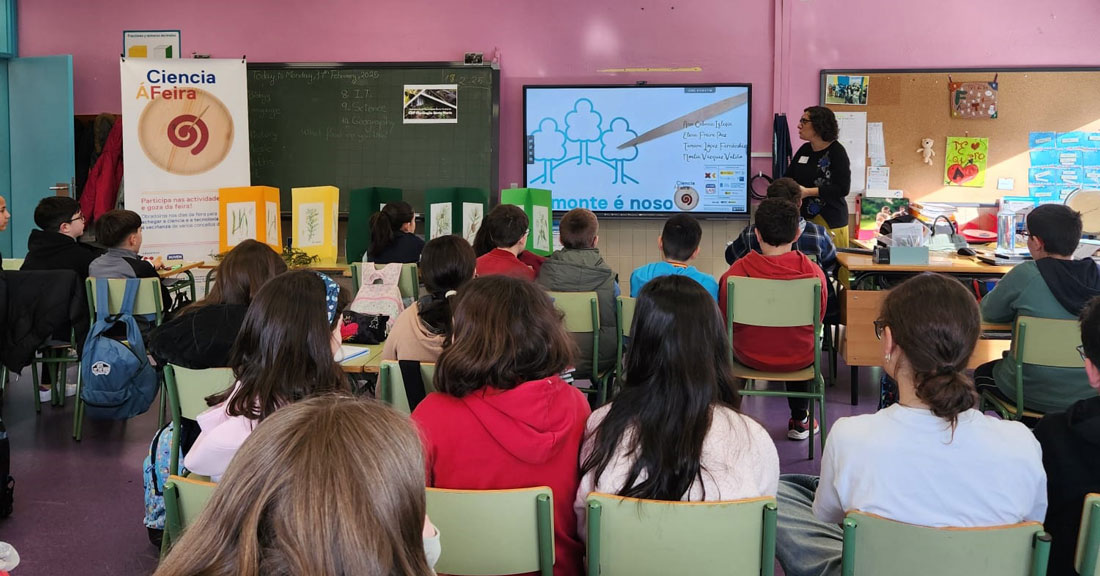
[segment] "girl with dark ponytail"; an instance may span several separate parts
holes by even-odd
[[[434,238],[424,246],[419,268],[427,294],[399,315],[384,345],[382,360],[410,360],[435,363],[442,350],[444,342],[451,332],[452,320],[451,301],[457,290],[474,276],[476,261],[474,250],[466,240],[456,234]]]
[[[403,201],[388,202],[381,210],[373,215],[370,220],[371,234],[371,243],[363,260],[380,264],[399,263],[415,263],[419,261],[424,241],[413,233],[415,229],[414,213],[411,206]]]
[[[978,306],[972,294],[956,279],[928,272],[908,280],[888,293],[874,329],[882,344],[884,370],[898,382],[899,402],[876,413],[839,419],[833,426],[823,452],[820,478],[791,474],[780,478],[777,554],[786,574],[793,576],[839,573],[842,544],[841,524],[847,511],[860,510],[904,523],[936,527],[984,527],[1043,520],[1047,509],[1046,480],[1040,447],[1031,432],[1021,423],[1001,420],[976,411],[977,394],[966,370],[980,333]]]

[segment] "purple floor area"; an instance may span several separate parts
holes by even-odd
[[[141,466],[157,424],[155,409],[126,423],[85,420],[83,439],[79,444],[71,439],[73,399],[69,398],[63,408],[43,404],[41,415],[36,416],[31,399],[31,375],[26,370],[19,380],[8,383],[3,417],[12,443],[12,473],[16,480],[14,515],[0,522],[0,540],[13,544],[22,559],[13,576],[40,576],[66,574],[126,576],[152,574],[159,554],[150,544],[142,522],[144,511]],[[806,443],[786,440],[786,426],[789,414],[785,398],[745,398],[742,410],[764,424],[778,447],[782,473],[819,473],[820,455],[808,461]],[[849,404],[849,369],[841,364],[837,384],[828,390],[827,416],[830,423],[841,417],[870,411],[877,405],[877,377],[872,370],[861,370],[859,407]]]

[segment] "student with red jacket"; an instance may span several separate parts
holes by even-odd
[[[820,304],[821,317],[825,315],[827,298],[826,279],[820,267],[800,252],[791,250],[800,233],[798,210],[793,203],[779,199],[765,199],[758,207],[755,216],[755,234],[762,252],[750,251],[746,256],[734,262],[719,280],[719,304],[722,314],[726,316],[727,294],[726,279],[731,276],[786,280],[818,277],[821,283]],[[747,326],[735,323],[732,344],[734,354],[739,362],[753,369],[769,371],[791,371],[801,369],[813,363],[815,339],[813,327],[769,327]],[[791,413],[788,429],[788,439],[800,440],[808,438],[811,420],[816,433],[818,426],[808,413],[808,399],[791,397],[788,401]],[[809,391],[808,383],[790,383],[788,390]]]
[[[477,233],[474,243],[475,252],[478,256],[476,270],[477,276],[484,276],[498,274],[534,281],[545,258],[525,251],[529,221],[523,209],[515,205],[501,204],[489,212]]]
[[[418,426],[424,443],[427,485],[440,488],[486,490],[549,486],[553,491],[555,559],[555,576],[578,576],[583,573],[584,546],[579,538],[573,503],[579,484],[578,455],[590,407],[582,393],[562,380],[559,373],[573,364],[573,344],[547,294],[533,283],[499,275],[472,279],[456,297],[451,345],[440,355],[435,375],[436,392],[429,394],[414,410],[411,417]]]

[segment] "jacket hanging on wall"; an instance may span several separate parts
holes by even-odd
[[[773,125],[772,179],[783,178],[792,159],[793,153],[788,124],[785,114],[775,114]]]

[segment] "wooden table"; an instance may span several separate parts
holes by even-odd
[[[883,360],[881,344],[875,335],[873,323],[879,316],[881,305],[888,291],[882,290],[843,289],[839,295],[840,301],[841,322],[845,327],[839,340],[840,352],[851,369],[851,404],[858,404],[858,369],[862,366],[882,366]],[[851,287],[860,287],[873,277],[907,276],[915,273],[935,272],[958,276],[999,278],[1011,270],[1011,266],[985,264],[976,258],[951,254],[935,254],[927,265],[893,265],[873,264],[871,256],[851,253],[838,253],[838,261],[841,267],[840,275],[851,274]],[[983,339],[979,340],[967,367],[972,369],[983,363],[1001,358],[1004,351],[1008,350],[1011,341],[1007,339]],[[983,332],[1006,332],[1011,330],[1011,324],[982,324]],[[913,314],[920,314],[920,309],[914,309]]]
[[[170,268],[158,270],[158,275],[163,279],[182,274],[186,275],[187,279],[168,286],[169,292],[179,292],[186,288],[189,288],[192,303],[196,300],[196,290],[195,279],[192,270],[204,266],[204,261],[186,262],[181,262],[175,261],[169,264]]]
[[[368,352],[346,361],[340,363],[344,372],[351,374],[374,373],[380,372],[381,358],[383,344],[371,345],[365,345],[345,344],[345,346],[368,349]]]

